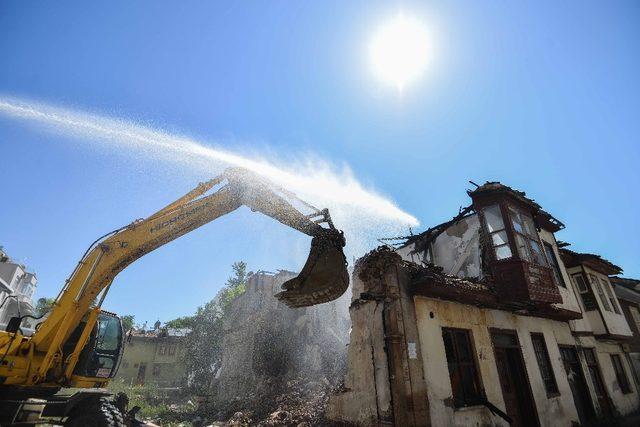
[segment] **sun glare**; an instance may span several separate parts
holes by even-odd
[[[428,64],[430,52],[429,44],[430,38],[426,28],[419,20],[400,13],[393,19],[381,27],[374,36],[370,46],[371,63],[376,76],[387,83],[394,85],[401,92],[407,84],[413,82],[421,76]]]

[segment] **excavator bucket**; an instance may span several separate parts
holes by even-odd
[[[342,232],[335,229],[323,229],[323,232],[312,239],[310,254],[303,268],[298,276],[285,282],[282,286],[283,291],[274,296],[291,308],[311,306],[335,300],[345,292],[349,284],[349,276],[347,270],[347,264],[343,249],[345,242]]]

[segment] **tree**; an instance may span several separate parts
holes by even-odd
[[[192,328],[195,317],[196,316],[183,316],[169,321],[164,324],[168,328],[182,329],[183,328]]]
[[[226,310],[229,304],[238,296],[244,293],[246,289],[246,279],[247,281],[246,264],[244,261],[239,261],[232,264],[233,276],[229,277],[226,282],[224,287],[221,292],[221,296],[223,304],[223,310]]]
[[[122,325],[125,332],[125,333],[132,329],[134,325],[134,321],[135,317],[134,315],[122,315],[121,318]]]
[[[39,317],[40,316],[42,316],[51,310],[52,307],[55,302],[55,298],[50,298],[42,297],[37,300],[35,310],[35,315]]]
[[[245,262],[239,261],[232,265],[233,275],[228,278],[223,288],[218,292],[214,298],[203,306],[198,308],[194,316],[190,316],[175,319],[166,324],[182,324],[192,329],[185,339],[185,350],[183,356],[192,391],[203,394],[207,392],[211,379],[219,367],[221,359],[224,318],[232,301],[240,295],[245,292],[247,276]]]
[[[225,287],[235,290],[241,288],[243,293],[245,288],[247,278],[247,274],[246,270],[247,264],[243,261],[239,261],[232,264],[233,273],[234,275],[228,278]]]

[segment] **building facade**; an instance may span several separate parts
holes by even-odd
[[[624,344],[635,381],[637,386],[640,386],[640,280],[616,277],[610,277],[610,281],[614,287],[614,291],[618,299],[622,311],[632,331],[633,337]]]
[[[33,296],[37,285],[37,279],[34,273],[28,271],[24,265],[11,259],[1,246],[0,249],[0,327],[4,328],[11,318],[15,316],[32,315],[34,312]],[[28,327],[29,321],[23,321],[23,326]]]
[[[565,226],[523,193],[497,183],[488,183],[468,192],[472,202],[451,220],[405,239],[393,248],[382,247],[359,260],[354,271],[351,311],[352,327],[344,389],[331,397],[326,412],[330,420],[365,425],[527,425],[590,425],[637,411],[640,403],[624,344],[633,336],[607,276],[620,273],[620,268],[595,255],[571,252],[554,235]]]
[[[160,388],[175,388],[184,385],[186,381],[184,365],[182,361],[184,337],[188,331],[183,329],[172,329],[160,328],[158,324],[152,331],[138,330],[130,330],[126,340],[122,360],[115,378],[122,380],[131,385],[154,385]]]

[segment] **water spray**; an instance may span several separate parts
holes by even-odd
[[[336,220],[348,232],[363,227],[363,217],[367,218],[366,227],[377,232],[390,232],[417,225],[417,219],[404,211],[387,198],[363,186],[348,168],[338,171],[327,162],[317,159],[309,159],[284,165],[276,161],[269,161],[256,157],[246,156],[205,144],[192,138],[141,125],[131,121],[82,112],[14,98],[0,97],[0,115],[42,125],[51,131],[94,143],[106,143],[144,154],[146,158],[184,164],[193,169],[211,172],[226,166],[238,166],[249,169],[318,206],[328,207]]]

